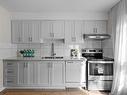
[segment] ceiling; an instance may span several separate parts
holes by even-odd
[[[120,1],[121,0],[0,0],[0,5],[2,6],[11,12],[108,12],[114,5]]]

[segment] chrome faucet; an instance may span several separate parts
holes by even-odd
[[[54,52],[54,43],[52,43],[51,46],[51,56],[55,57],[54,56],[57,54],[55,53]]]

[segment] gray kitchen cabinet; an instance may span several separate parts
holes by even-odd
[[[105,20],[86,20],[85,22],[84,20],[83,29],[83,33],[86,34],[106,34],[107,32],[107,21]]]
[[[35,81],[34,72],[34,64],[37,64],[33,62],[32,61],[28,62],[26,61],[27,62],[23,61],[18,62],[17,60],[18,68],[18,86],[29,86],[34,85],[34,79]]]
[[[41,39],[49,39],[53,37],[52,30],[52,21],[44,20],[42,21],[41,22]]]
[[[41,39],[64,39],[64,21],[59,20],[55,21],[48,20],[45,20],[41,21]]]
[[[50,65],[52,65],[51,68],[52,66],[51,71],[51,86],[63,86],[64,88],[65,84],[65,62],[63,61],[52,61],[54,62]]]
[[[34,74],[35,80],[34,84],[38,86],[49,86],[50,80],[50,75],[49,68],[50,62],[46,61],[40,61],[42,62],[37,62],[39,63],[35,64],[35,70]]]
[[[64,21],[59,20],[57,21],[53,21],[53,37],[56,39],[64,39],[65,35],[64,34]]]
[[[5,61],[4,64],[4,86],[9,87],[65,87],[65,61]]]
[[[6,87],[9,86],[7,87],[13,86],[17,86],[18,84],[18,64],[16,62],[12,61],[4,61],[3,67],[4,69],[3,68],[4,72],[3,70],[3,76],[4,86]]]
[[[22,21],[22,27],[23,39],[23,43],[40,43],[40,38],[41,26],[41,22],[39,21],[34,21],[30,20],[26,21],[28,20],[24,21],[26,20]]]
[[[86,83],[86,71],[85,67],[86,67],[85,61],[67,61],[66,64],[66,86],[69,87],[78,87],[83,86],[84,87]]]
[[[11,36],[12,34],[12,40],[11,38],[12,43],[23,43],[23,39],[22,30],[22,21],[18,20],[13,20],[11,23],[11,34],[12,32]]]
[[[77,43],[83,43],[83,37],[82,33],[83,29],[83,21],[77,20],[72,20],[68,21],[65,21],[65,43],[69,44],[68,43],[74,44]]]
[[[40,39],[41,25],[40,21],[32,20],[12,20],[12,24],[11,22],[12,28],[11,26],[12,30],[11,28],[12,32],[12,42],[15,43],[40,43]]]

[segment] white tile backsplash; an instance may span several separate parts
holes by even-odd
[[[84,41],[84,43],[82,44],[68,45],[69,44],[59,43],[55,42],[54,45],[54,51],[56,54],[56,56],[70,56],[70,50],[73,48],[79,48],[80,51],[82,48],[101,48],[101,41],[95,41],[89,40],[91,41]],[[40,57],[45,56],[51,56],[51,43],[44,43],[42,44],[18,44],[17,47],[18,50],[23,49],[34,49],[35,51],[35,56],[42,56]]]

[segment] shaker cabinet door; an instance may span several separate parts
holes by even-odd
[[[38,21],[34,20],[36,21],[31,21],[32,25],[31,24],[31,29],[30,33],[31,37],[30,41],[33,43],[40,43],[41,35],[41,21]]]
[[[53,28],[52,32],[53,30],[53,38],[56,39],[64,39],[64,21],[63,21],[57,20],[59,21],[52,21],[53,25],[52,28],[53,26],[52,30]]]
[[[54,62],[50,65],[52,65],[51,74],[51,85],[54,86],[64,86],[65,82],[65,72],[64,74],[65,70],[65,65],[64,61],[52,61]]]
[[[15,20],[11,21],[11,32],[12,34],[11,35],[12,43],[17,43],[15,44],[19,43],[22,43],[23,41],[22,28],[22,22],[20,21]]]
[[[18,73],[19,77],[18,78],[18,82],[19,86],[30,86],[34,84],[34,63],[32,62],[21,62],[17,64],[19,65],[18,70],[19,68]]]
[[[49,74],[49,62],[47,61],[44,61],[40,62],[36,64],[37,66],[36,70],[37,69],[35,72],[36,74],[35,73],[36,83],[37,81],[36,85],[41,86],[49,86],[49,78],[50,80],[49,76],[50,72]]]
[[[44,39],[51,39],[53,37],[52,28],[52,21],[44,20],[42,20],[41,23],[41,37],[42,41]]]

